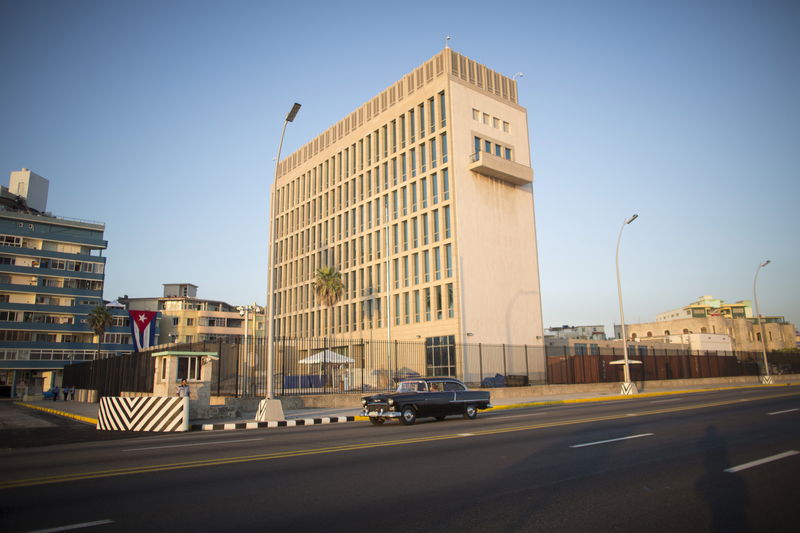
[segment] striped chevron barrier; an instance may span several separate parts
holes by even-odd
[[[169,432],[180,432],[189,430],[189,399],[174,397],[102,397],[100,403],[97,426],[97,430],[136,431]]]
[[[194,424],[190,427],[192,431],[240,430],[241,429],[254,429],[303,426],[352,422],[362,417],[348,416],[339,416],[337,417],[325,417],[263,422],[216,423],[210,424]]]

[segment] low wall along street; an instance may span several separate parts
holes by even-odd
[[[100,403],[97,430],[165,432],[181,432],[189,430],[189,399],[174,397],[102,397]]]

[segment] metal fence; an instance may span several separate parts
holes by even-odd
[[[273,390],[276,395],[327,394],[392,390],[400,379],[416,376],[454,376],[476,387],[614,382],[624,381],[622,365],[611,363],[622,359],[622,348],[594,350],[597,353],[573,353],[562,347],[539,347],[520,345],[455,344],[450,337],[439,337],[422,342],[281,338],[275,340]],[[267,368],[264,342],[260,339],[246,346],[219,341],[164,345],[130,355],[65,366],[63,383],[74,387],[99,390],[99,396],[115,396],[123,392],[152,392],[155,353],[163,350],[215,352],[220,358],[212,367],[211,394],[216,396],[263,397],[267,394]],[[642,362],[630,364],[631,378],[637,381],[751,375],[761,374],[761,354],[757,352],[730,353],[646,350],[634,345],[629,351],[629,359]],[[772,373],[800,372],[800,355],[770,355]]]

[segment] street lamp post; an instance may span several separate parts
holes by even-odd
[[[256,314],[263,312],[263,309],[254,302],[252,305],[238,306],[239,315],[244,317],[243,355],[241,368],[243,373],[243,392],[247,392],[249,388],[254,395],[255,383],[253,380],[255,369],[254,358],[255,360],[255,328],[255,318]],[[249,346],[249,323],[251,315],[253,324],[253,349],[251,350]],[[246,375],[244,370],[249,370]]]
[[[630,373],[627,343],[627,339],[625,327],[625,323],[619,267],[619,251],[622,234],[625,226],[633,222],[639,215],[635,214],[625,220],[621,227],[618,238],[616,248],[616,273],[618,294],[621,323],[621,333],[623,348],[624,382],[621,388],[622,395],[630,395],[638,393],[636,386],[631,380]]]
[[[275,401],[274,392],[274,310],[275,304],[274,300],[273,247],[273,239],[275,232],[274,226],[275,196],[281,152],[285,133],[288,123],[293,122],[302,104],[295,103],[286,116],[283,126],[276,159],[274,179],[271,187],[269,215],[267,287],[267,297],[265,309],[265,318],[267,331],[266,346],[267,370],[267,383],[266,408],[268,420],[278,420],[283,419],[283,410],[279,401]]]
[[[756,319],[757,323],[760,327],[762,350],[764,370],[764,374],[760,377],[763,384],[771,384],[772,380],[769,371],[766,349],[766,342],[764,325],[760,315],[756,289],[756,284],[759,272],[761,269],[771,263],[771,260],[767,260],[759,264],[754,276],[753,289],[754,301],[756,309]]]

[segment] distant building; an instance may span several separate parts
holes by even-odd
[[[160,315],[159,320],[159,337],[156,341],[157,345],[179,342],[221,341],[237,343],[242,341],[245,330],[245,316],[233,305],[220,301],[197,298],[197,286],[190,283],[164,284],[163,297],[125,297],[119,299],[129,310],[158,311]],[[249,336],[264,337],[264,313],[247,313]]]
[[[727,304],[710,296],[704,296],[697,301],[678,309],[659,314],[656,322],[633,324],[626,324],[626,330],[629,340],[646,339],[670,339],[670,342],[684,341],[694,334],[724,335],[729,337],[734,351],[758,351],[762,350],[761,335],[761,326],[756,323],[749,300],[738,301],[734,304]],[[767,351],[791,348],[795,346],[795,326],[785,320],[783,316],[762,316]],[[718,343],[723,344],[727,341],[703,341],[701,336],[694,341],[697,346]],[[614,325],[615,335],[618,339],[621,335],[620,325]]]
[[[751,300],[742,300],[732,304],[727,304],[722,300],[716,299],[709,295],[704,295],[694,302],[680,308],[669,311],[656,315],[657,322],[688,318],[703,318],[720,316],[726,318],[753,318],[752,305]]]
[[[585,339],[606,340],[606,335],[603,325],[571,326],[566,325],[558,327],[551,327],[544,330],[545,338],[549,337],[553,337],[569,339]]]
[[[27,169],[11,172],[9,188],[0,187],[0,395],[24,394],[22,387],[30,391],[60,382],[60,369],[73,362],[95,359],[98,348],[97,339],[85,322],[88,314],[94,307],[105,304],[102,298],[106,259],[101,253],[107,246],[102,223],[58,217],[46,212],[49,181]],[[132,352],[128,317],[122,308],[109,307],[114,325],[105,333],[100,351],[101,358]]]

